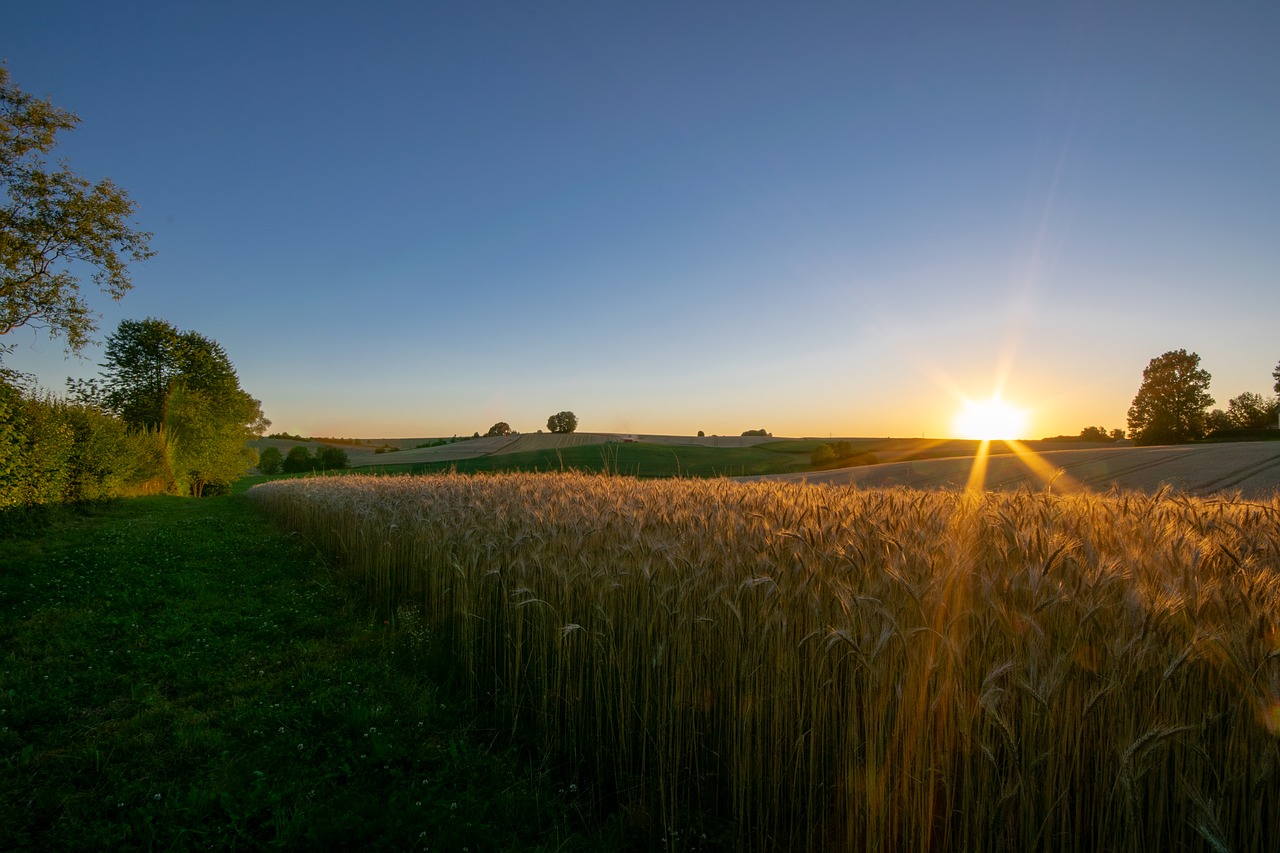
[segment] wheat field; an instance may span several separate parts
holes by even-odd
[[[435,642],[463,668],[476,692],[608,807],[647,827],[657,847],[708,850],[707,827],[730,826],[730,847],[745,850],[1170,850],[1271,851],[1280,849],[1280,502],[1210,501],[1169,495],[940,492],[720,480],[648,481],[567,473],[543,475],[312,478],[259,484],[249,496],[361,576],[380,607],[417,607]]]

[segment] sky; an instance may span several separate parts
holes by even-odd
[[[157,256],[133,268],[134,288],[118,303],[88,288],[104,339],[121,320],[157,317],[220,342],[277,431],[362,438],[468,435],[503,420],[522,433],[545,428],[548,415],[571,409],[582,431],[726,435],[763,427],[778,436],[949,436],[962,403],[996,394],[1028,411],[1027,438],[1122,426],[1148,361],[1172,349],[1198,352],[1220,408],[1244,390],[1270,394],[1280,346],[1280,5],[1273,2],[754,3],[750,2],[67,2],[47,0],[6,9],[0,52],[15,84],[76,113],[82,122],[54,151],[89,179],[110,178],[130,193]],[[101,348],[67,359],[61,344],[26,330],[7,336],[19,349],[4,362],[60,392],[67,378],[97,374]]]

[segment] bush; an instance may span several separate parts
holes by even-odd
[[[263,475],[273,475],[280,472],[283,462],[283,455],[278,448],[272,447],[267,447],[260,452],[257,468]]]
[[[298,446],[290,449],[283,462],[281,470],[285,473],[302,473],[314,470],[314,462],[306,447]]]
[[[325,446],[317,449],[315,456],[315,467],[325,471],[346,469],[350,467],[348,453],[340,447]]]

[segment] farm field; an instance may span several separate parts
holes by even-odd
[[[1122,489],[1150,492],[1165,486],[1179,493],[1200,496],[1236,492],[1250,498],[1266,497],[1280,492],[1280,442],[1213,443],[1168,447],[1109,447],[1100,449],[1042,450],[1031,463],[1006,449],[988,458],[983,482],[988,489],[1043,489],[1050,480],[1055,491]],[[812,483],[855,484],[864,487],[905,486],[916,488],[965,488],[974,466],[972,457],[940,460],[921,460],[780,476],[784,480],[804,480]]]
[[[647,850],[1280,850],[1280,503],[1172,495],[847,488],[836,484],[716,479],[651,480],[571,474],[320,478],[272,482],[251,489],[250,498],[352,573],[386,612],[412,605],[481,700],[537,743],[547,762],[566,768],[601,811],[629,814],[647,831]]]

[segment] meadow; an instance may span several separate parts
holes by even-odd
[[[242,497],[186,499],[162,496],[71,508],[0,539],[0,850],[187,850],[328,849],[592,851],[620,846],[562,781],[525,757],[482,711],[451,686],[419,622],[375,615],[363,600],[363,585],[329,566],[303,538],[282,532]]]
[[[1169,493],[932,492],[721,480],[653,480],[565,473],[316,478],[268,483],[250,490],[251,499],[335,560],[386,614],[414,613],[433,647],[451,659],[476,696],[600,810],[624,816],[654,850],[1156,850],[1273,851],[1280,840],[1280,500],[1196,499]]]

